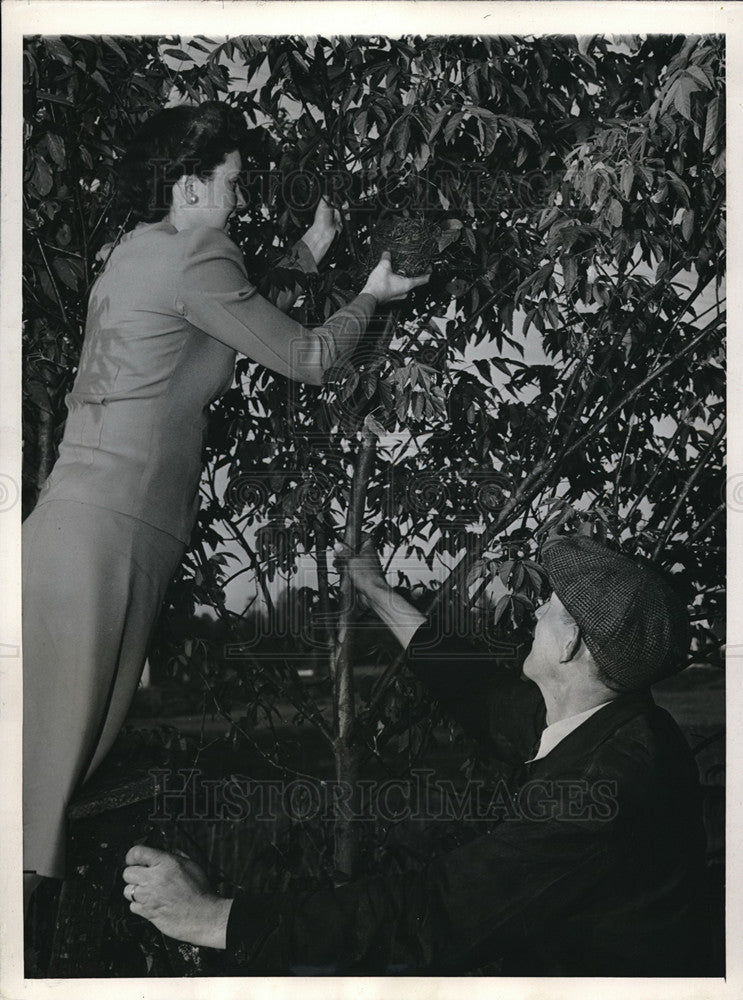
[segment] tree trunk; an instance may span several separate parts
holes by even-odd
[[[315,635],[315,640],[323,644],[317,651],[315,671],[316,679],[327,677],[329,673],[329,663],[332,647],[331,615],[330,606],[327,553],[327,535],[320,515],[315,520],[315,555],[318,581],[319,625]]]
[[[357,867],[358,853],[357,828],[351,817],[358,814],[358,751],[354,743],[355,708],[354,704],[352,639],[355,615],[353,587],[348,574],[344,573],[341,580],[340,593],[340,613],[337,645],[333,662],[333,678],[335,725],[336,738],[334,743],[335,773],[338,789],[335,820],[335,860],[336,880],[340,882],[353,876]],[[376,456],[377,436],[368,430],[364,430],[361,447],[356,460],[344,538],[345,544],[355,552],[360,546],[366,495]]]

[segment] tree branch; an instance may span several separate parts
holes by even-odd
[[[66,312],[53,271],[50,265],[44,250],[43,243],[37,235],[35,238],[47,272],[53,287],[65,326],[70,326]]]
[[[606,412],[601,418],[591,425],[587,431],[562,454],[561,458],[564,458],[578,450],[583,448],[587,442],[597,435],[609,420],[619,412],[642,391],[655,381],[683,357],[690,352],[721,324],[721,319],[715,319],[675,355],[652,372],[632,389],[617,403]]]
[[[726,503],[722,502],[689,537],[686,544],[692,544],[726,509]]]
[[[707,448],[681,490],[673,507],[662,529],[660,537],[653,551],[652,558],[654,562],[658,559],[669,538],[672,527],[692,487],[715,450],[725,431],[727,421],[723,419],[713,435]]]
[[[698,398],[687,413],[686,419],[679,423],[664,452],[655,464],[652,474],[642,490],[635,499],[625,517],[625,521],[629,523],[632,516],[643,499],[649,495],[649,491],[661,471],[664,464],[684,428],[688,426],[689,422],[689,418],[702,401]]]
[[[455,591],[463,586],[472,565],[482,554],[496,535],[515,519],[549,481],[566,457],[584,446],[618,412],[684,356],[689,353],[720,324],[718,318],[706,327],[673,357],[652,372],[629,392],[582,436],[558,456],[552,459],[544,458],[525,479],[494,520],[476,540],[451,572],[440,588],[426,611],[429,615],[435,612]],[[405,658],[403,652],[385,670],[377,682],[377,691],[368,709],[367,718],[373,719],[380,707],[386,691]]]

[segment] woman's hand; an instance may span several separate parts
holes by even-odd
[[[313,224],[302,239],[312,252],[315,261],[319,264],[335,238],[341,227],[341,216],[339,211],[331,207],[323,196],[319,202],[315,211]]]
[[[152,922],[157,929],[167,936],[199,946],[221,949],[226,948],[226,928],[232,901],[219,896],[213,891],[202,869],[190,859],[142,845],[137,845],[128,850],[123,877],[125,883],[124,896],[130,903],[131,912]]]
[[[379,262],[370,274],[362,291],[374,295],[380,304],[404,299],[413,289],[427,283],[431,273],[410,279],[394,273],[391,267],[391,256],[389,252],[384,251]]]

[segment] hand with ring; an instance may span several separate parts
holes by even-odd
[[[195,945],[222,949],[226,948],[226,927],[232,900],[221,897],[215,893],[202,869],[189,858],[142,845],[136,845],[127,852],[123,874],[125,885],[123,894],[130,904],[130,913],[148,920],[165,935]]]

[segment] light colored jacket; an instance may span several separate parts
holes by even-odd
[[[248,279],[241,253],[224,231],[207,227],[179,232],[167,221],[137,228],[122,239],[91,289],[84,343],[75,384],[66,398],[68,417],[58,459],[41,492],[38,504],[57,499],[76,500],[130,515],[187,542],[196,516],[208,408],[232,383],[237,352],[287,377],[319,386],[325,370],[355,348],[375,308],[375,297],[363,293],[315,329],[306,329],[258,294]],[[301,240],[289,265],[307,271],[315,270],[314,259]],[[291,304],[292,294],[284,297],[286,308]]]

